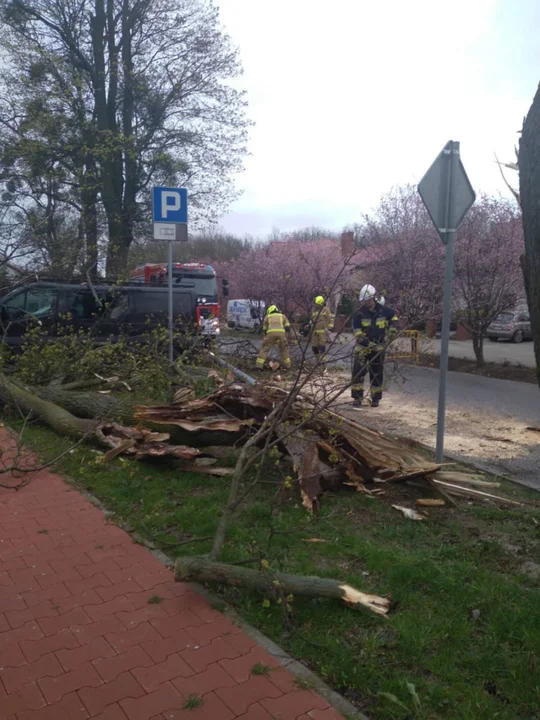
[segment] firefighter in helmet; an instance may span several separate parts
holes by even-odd
[[[325,298],[321,295],[314,297],[314,308],[312,312],[311,323],[312,335],[311,340],[312,350],[314,355],[320,354],[324,356],[329,339],[329,332],[334,328],[334,318],[329,308],[325,303]]]
[[[379,300],[375,289],[372,285],[364,285],[361,290],[359,296],[360,308],[353,318],[352,324],[356,342],[354,350],[351,388],[354,407],[361,407],[364,394],[364,380],[368,371],[370,377],[371,407],[378,408],[382,393],[384,374],[384,364],[385,344],[387,340],[387,331],[390,336],[396,332],[396,325],[398,318],[394,310]]]
[[[288,345],[287,335],[290,331],[291,327],[287,317],[281,313],[276,305],[269,305],[263,324],[264,337],[261,349],[256,361],[256,369],[262,370],[272,348],[276,345],[280,353],[281,359],[285,368],[289,368],[291,363]]]

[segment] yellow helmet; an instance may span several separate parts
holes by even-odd
[[[325,301],[324,297],[322,295],[318,295],[320,296],[315,297],[314,302],[316,305],[320,306],[324,305]]]
[[[279,310],[276,305],[271,305],[268,307],[267,314],[270,314],[279,312]]]

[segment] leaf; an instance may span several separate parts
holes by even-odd
[[[415,685],[412,683],[407,681],[406,684],[407,689],[412,698],[414,705],[417,710],[421,707],[421,702],[416,690]]]
[[[390,702],[402,708],[407,712],[409,712],[409,708],[397,698],[394,694],[386,692],[378,692],[378,696],[386,699]]]

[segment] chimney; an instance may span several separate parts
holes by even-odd
[[[341,236],[341,249],[342,257],[347,258],[351,256],[354,252],[354,235],[352,231],[343,232]]]

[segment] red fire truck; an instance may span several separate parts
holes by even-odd
[[[220,313],[216,273],[212,266],[201,263],[173,263],[173,292],[189,293],[191,297],[191,303],[192,317],[203,332],[214,335],[219,333],[218,321]],[[167,272],[168,266],[165,262],[158,264],[147,264],[136,267],[130,274],[130,282],[152,285],[167,286],[168,281]]]

